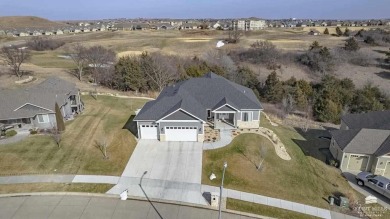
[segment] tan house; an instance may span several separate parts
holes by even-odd
[[[331,131],[332,137],[330,147],[330,151],[333,156],[340,164],[340,169],[344,172],[348,172],[368,171],[378,175],[382,175],[386,177],[390,177],[390,110],[386,111],[375,111],[367,113],[355,114],[347,114],[342,117],[340,130]]]

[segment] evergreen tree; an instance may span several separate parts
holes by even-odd
[[[343,34],[342,29],[341,31],[340,27],[336,27],[336,32],[337,36],[342,36]]]
[[[350,51],[356,51],[360,49],[360,47],[357,41],[354,37],[350,37],[346,42],[344,48],[345,50]]]
[[[65,127],[64,120],[59,107],[56,101],[55,106],[55,112],[57,127],[58,132],[62,132],[65,131]]]
[[[329,31],[328,28],[325,28],[323,35],[324,34],[329,35]]]
[[[273,103],[277,103],[281,101],[282,99],[283,92],[283,88],[282,84],[279,80],[276,72],[274,71],[270,74],[269,74],[265,82],[264,91],[264,96],[267,101]]]
[[[319,45],[318,41],[315,41],[310,45],[309,50],[309,51],[313,50],[320,49],[323,47]]]
[[[344,34],[343,35],[348,37],[349,35],[350,37],[350,30],[347,28],[346,27]]]
[[[132,90],[135,91],[139,91],[147,88],[147,82],[146,77],[143,73],[141,69],[140,60],[136,57],[127,56],[119,59],[118,63],[115,66],[115,78],[114,82],[113,87],[119,90],[126,91]]]

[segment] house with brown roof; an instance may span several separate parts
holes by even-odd
[[[37,85],[25,89],[13,90],[1,90],[0,95],[0,124],[5,125],[13,125],[17,124],[21,126],[26,126],[30,128],[49,129],[56,127],[55,104],[57,103],[60,108],[61,113],[64,119],[72,119],[74,115],[82,112],[84,108],[84,104],[81,100],[79,89],[74,84],[56,77],[51,77]]]
[[[331,131],[332,137],[330,147],[330,151],[332,155],[339,163],[339,168],[344,172],[369,171],[375,174],[390,177],[390,110],[386,111],[376,111],[358,114],[346,114],[341,119],[341,123],[340,130]]]

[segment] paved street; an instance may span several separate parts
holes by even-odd
[[[130,200],[122,201],[117,198],[94,197],[84,196],[25,196],[23,197],[12,197],[0,198],[0,218],[5,219],[11,218],[16,219],[20,218],[23,219],[27,218],[32,219],[53,218],[57,219],[90,218],[97,219],[102,218],[106,219],[113,218],[150,219],[159,219],[163,218],[176,219],[181,219],[218,218],[218,211],[212,209],[169,204],[135,200]],[[241,216],[229,213],[223,213],[223,219],[248,219],[252,217]]]

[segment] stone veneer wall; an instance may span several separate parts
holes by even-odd
[[[198,142],[204,142],[204,134],[198,134]]]
[[[259,128],[259,121],[250,121],[246,122],[239,120],[237,120],[237,124],[235,124],[239,127],[237,128]]]

